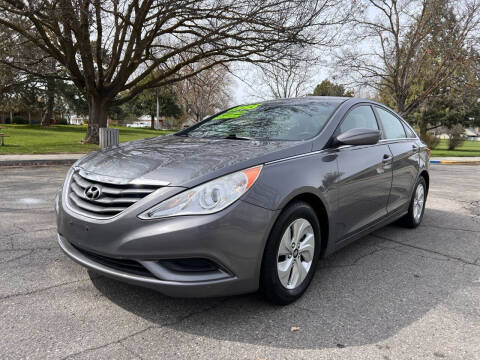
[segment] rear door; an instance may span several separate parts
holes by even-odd
[[[391,164],[392,155],[387,144],[379,143],[372,145],[350,146],[352,145],[340,146],[336,151],[337,155],[339,175],[338,186],[338,211],[336,215],[336,227],[337,241],[346,238],[387,214],[387,204],[392,181]],[[353,128],[363,128],[380,129],[371,105],[360,105],[352,108],[336,130],[334,136]]]
[[[393,156],[393,162],[392,166],[393,174],[393,179],[387,208],[388,212],[392,212],[408,205],[410,201],[412,189],[418,173],[419,162],[418,157],[419,148],[417,142],[417,138],[411,130],[407,128],[407,132],[403,123],[393,112],[379,106],[375,106],[376,113],[381,125],[384,139],[382,143],[387,144]]]

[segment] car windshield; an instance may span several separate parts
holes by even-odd
[[[216,137],[240,140],[251,139],[274,140],[307,140],[317,135],[340,103],[341,102],[340,101],[306,101],[294,103],[282,102],[262,103],[238,106],[213,116],[205,121],[186,130],[179,134],[183,136],[200,137]]]

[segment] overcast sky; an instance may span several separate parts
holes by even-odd
[[[237,67],[232,70],[233,75],[231,75],[232,82],[231,83],[232,99],[233,105],[253,102],[261,100],[266,100],[273,99],[267,88],[260,80],[258,76],[258,70],[255,69],[254,65],[242,65],[241,67]],[[326,67],[318,66],[312,69],[312,76],[310,92],[313,92],[315,86],[323,80],[327,78],[331,80],[332,76],[330,74],[331,70]]]

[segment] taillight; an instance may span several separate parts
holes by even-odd
[[[426,150],[427,156],[430,157],[430,152],[431,152],[430,148],[427,147]]]

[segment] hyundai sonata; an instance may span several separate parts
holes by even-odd
[[[167,295],[185,297],[219,296],[261,291],[272,302],[286,304],[298,299],[311,283],[318,260],[376,229],[397,220],[409,227],[417,227],[422,220],[429,184],[429,150],[406,121],[387,107],[365,99],[325,97],[307,97],[265,102],[233,107],[176,134],[126,143],[88,154],[71,167],[56,201],[58,241],[65,253],[81,265],[110,277],[134,284],[153,288]]]

